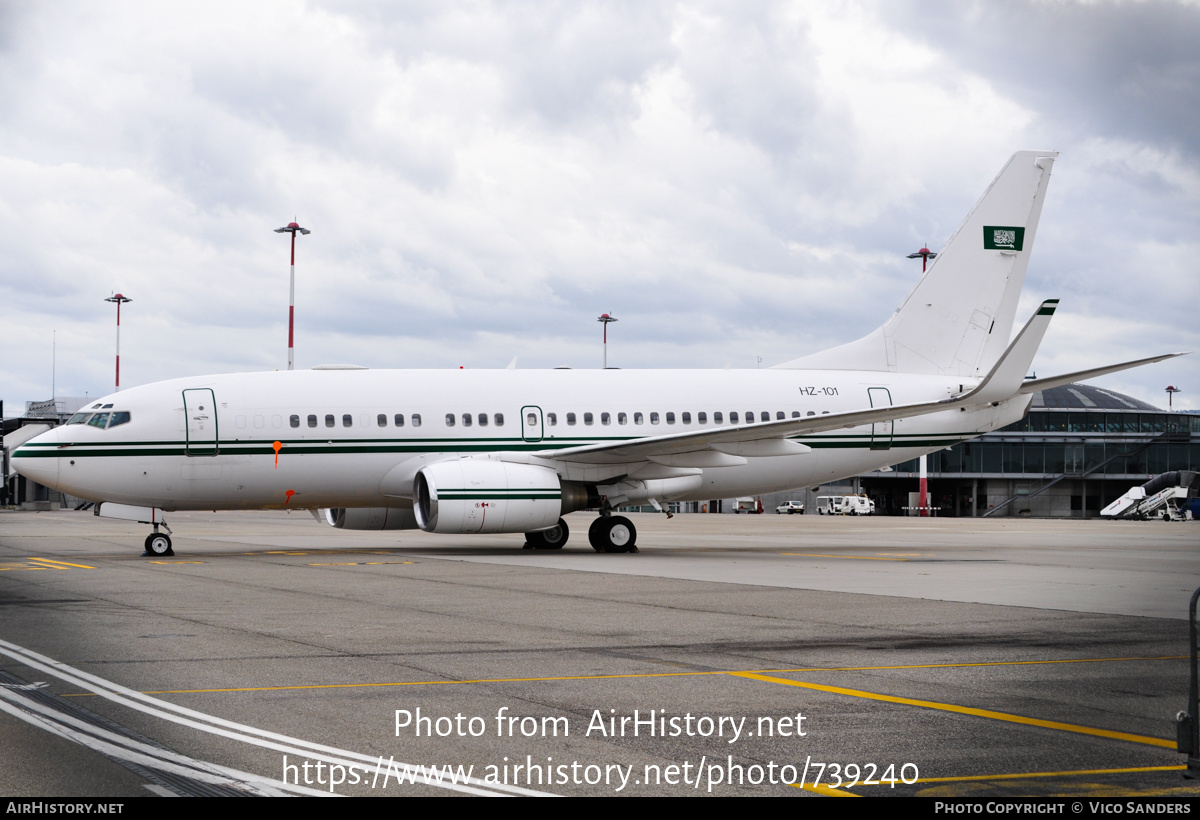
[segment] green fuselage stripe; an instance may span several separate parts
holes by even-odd
[[[486,452],[531,452],[613,442],[636,442],[640,437],[627,437],[555,439],[538,442],[525,442],[519,439],[368,439],[282,442],[280,455],[317,454],[356,454]],[[21,445],[13,453],[14,458],[85,458],[108,457],[178,456],[190,454],[185,442],[149,441],[145,442],[90,442],[85,444],[29,443]],[[873,441],[888,440],[893,448],[946,446],[976,437],[979,433],[948,433],[944,434],[898,434],[888,437],[874,437],[869,434],[843,434],[802,436],[792,438],[814,449],[858,449],[870,447]],[[273,441],[221,441],[216,448],[220,455],[246,455],[275,456]],[[209,444],[201,454],[193,446],[191,454],[200,457],[216,455]],[[642,456],[634,456],[632,460],[643,460]]]

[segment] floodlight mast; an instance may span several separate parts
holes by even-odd
[[[120,326],[120,308],[122,303],[127,303],[133,300],[118,293],[106,298],[105,301],[115,303],[117,307],[116,322],[116,356],[115,379],[115,392],[119,392],[120,388],[120,359],[119,348]]]
[[[294,292],[295,270],[295,240],[297,232],[306,235],[311,234],[310,230],[303,228],[294,221],[285,226],[274,230],[278,233],[287,232],[291,234],[291,261],[289,291],[288,340],[288,370],[294,370]]]
[[[927,456],[922,454],[919,459],[919,489],[918,516],[926,518],[929,514],[927,483]],[[936,257],[937,253],[931,251],[926,245],[919,250],[906,256],[910,259],[921,258],[923,275],[926,271],[928,260]],[[973,498],[972,503],[975,503]]]
[[[596,321],[603,323],[603,369],[607,369],[607,324],[618,321],[619,320],[607,313],[603,313]]]

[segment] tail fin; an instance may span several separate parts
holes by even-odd
[[[985,375],[1007,348],[1056,152],[1024,151],[1014,154],[895,313],[879,329],[856,341],[779,365],[782,369],[848,369],[975,377]]]

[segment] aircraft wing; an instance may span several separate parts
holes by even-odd
[[[1021,393],[1026,394],[1085,380],[1107,374],[1188,354],[1188,352],[1178,352],[1135,360],[1113,365],[1045,378],[1028,380],[1023,383],[1020,389]]]
[[[734,456],[762,456],[800,454],[810,449],[801,443],[789,439],[793,436],[815,433],[940,412],[976,403],[965,396],[961,398],[906,405],[898,405],[709,429],[558,449],[546,449],[531,454],[538,457],[589,464],[615,464],[707,450]]]
[[[743,462],[743,458],[791,455],[807,452],[809,448],[791,437],[907,418],[1009,400],[1020,395],[1181,355],[1177,353],[1147,358],[1060,376],[1028,381],[1024,378],[1058,304],[1058,299],[1044,301],[982,380],[968,392],[929,402],[881,407],[717,428],[534,452],[534,456],[583,464],[614,464],[648,460],[680,466],[726,466]]]

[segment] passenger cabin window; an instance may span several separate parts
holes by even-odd
[[[401,427],[405,426],[405,418],[403,414],[395,414],[393,419],[395,427]]]
[[[747,411],[745,414],[745,419],[746,423],[754,423],[755,420],[753,411]]]
[[[456,423],[456,419],[453,413],[447,413],[445,417],[445,423],[447,427],[454,427]]]
[[[494,425],[501,428],[504,424],[504,415],[501,413],[495,413],[493,416]]]
[[[488,417],[486,413],[478,413],[478,422],[479,426],[484,427],[488,426],[489,421]]]
[[[617,416],[617,420],[619,425],[627,425],[627,416],[625,412],[620,412]]]
[[[690,424],[692,420],[690,412],[683,412],[681,415],[681,419],[682,423],[686,424]]]
[[[666,422],[669,424],[674,424],[676,420],[675,413],[673,412],[668,412],[664,415],[666,415]]]
[[[781,420],[785,419],[785,413],[782,411],[777,411],[776,416],[776,420]]]
[[[325,414],[325,425],[327,428],[331,428],[335,426],[335,416],[332,414]]]
[[[723,424],[723,415],[721,411],[716,411],[713,415],[713,420],[715,424]]]
[[[592,425],[594,421],[593,414],[590,412],[585,412],[583,415],[584,424],[590,426]]]
[[[641,425],[644,423],[643,418],[643,414],[640,412],[635,412],[634,417],[634,423],[637,425]]]
[[[468,427],[472,426],[472,417],[470,413],[463,413],[462,416],[462,422],[464,427]]]
[[[707,413],[703,411],[697,412],[697,422],[700,424],[707,424]]]
[[[729,415],[730,423],[735,424],[739,423],[739,415],[737,411],[731,411]]]
[[[526,425],[532,428],[537,426],[537,414],[531,412],[526,415]],[[550,420],[550,424],[554,424],[553,420],[554,414],[548,414],[548,420]]]
[[[802,414],[798,411],[792,411],[791,416],[791,418],[800,418]]]
[[[387,427],[387,418],[386,414],[377,414],[377,426],[382,427]]]
[[[546,419],[548,426],[556,426],[557,422],[557,417],[556,413],[546,413]]]
[[[422,418],[420,414],[413,413],[410,417],[412,427],[420,427],[422,423]]]
[[[314,414],[309,414],[307,417],[307,421],[308,427],[313,428],[317,427],[318,423],[318,417]]]
[[[300,419],[299,415],[294,414],[289,416],[289,421],[290,427],[295,428],[299,428],[300,424]]]
[[[607,412],[602,412],[600,418],[601,424],[607,426],[611,424],[611,415]]]
[[[348,428],[353,426],[353,418],[351,414],[343,414],[342,419],[343,428],[344,427]]]
[[[572,412],[568,412],[566,415],[566,423],[572,426],[576,424],[576,415]]]
[[[659,423],[659,412],[651,412],[649,417],[651,425],[655,425]]]

